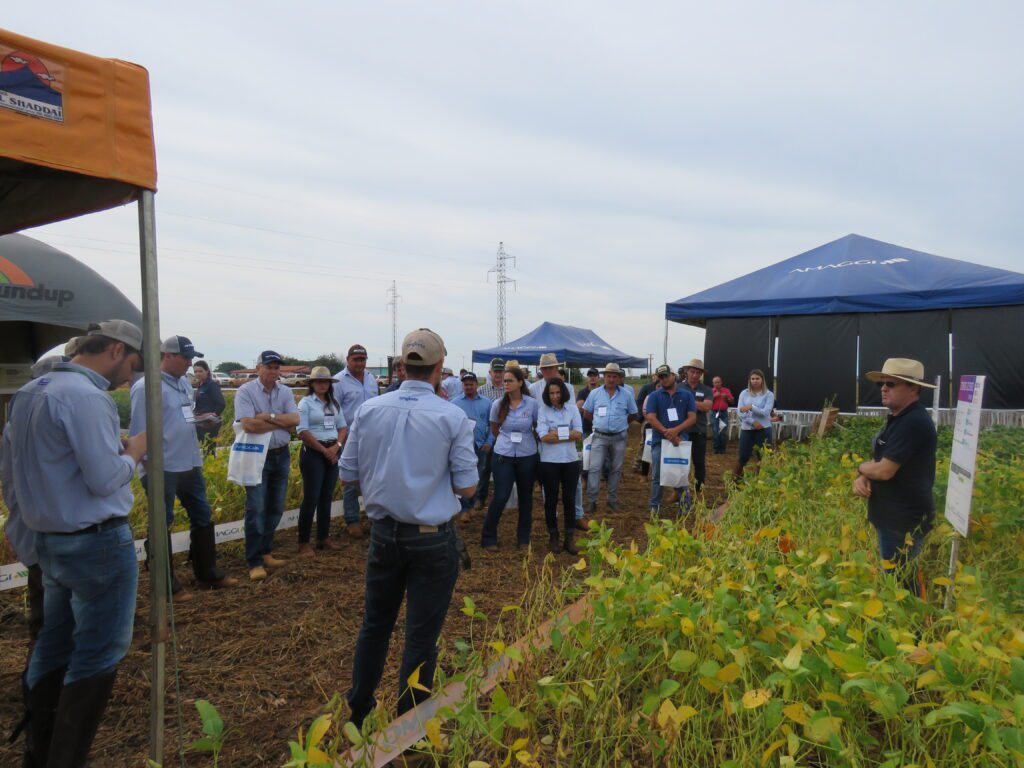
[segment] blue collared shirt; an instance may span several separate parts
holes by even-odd
[[[478,394],[471,399],[462,394],[454,398],[451,402],[462,410],[474,424],[474,444],[476,448],[493,444],[493,436],[491,432],[489,420],[492,401]]]
[[[334,396],[341,404],[346,420],[349,425],[353,424],[358,411],[361,405],[368,400],[379,396],[378,386],[375,377],[368,372],[364,370],[362,382],[354,376],[346,368],[335,375]]]
[[[38,561],[35,545],[35,532],[28,528],[23,521],[14,489],[13,466],[12,430],[8,428],[4,433],[0,446],[0,486],[2,486],[3,499],[8,511],[4,529],[6,539],[10,542],[19,561],[26,566],[35,565]]]
[[[753,406],[753,410],[746,412],[738,412],[741,430],[755,430],[754,421],[759,422],[761,428],[771,427],[771,412],[774,407],[774,394],[766,388],[762,393],[755,395],[745,388],[740,394],[737,404],[737,409],[748,405]]]
[[[95,371],[70,362],[57,364],[51,372],[25,385],[12,402],[9,427],[14,491],[24,524],[35,532],[72,532],[117,517],[127,516],[134,501],[130,484],[136,462],[121,453],[120,428],[116,405],[107,393],[109,382]]]
[[[690,413],[696,413],[696,400],[690,390],[677,384],[676,391],[671,395],[665,390],[661,388],[656,389],[647,396],[645,409],[646,413],[655,415],[659,422],[666,428],[673,428],[683,423],[688,417]],[[675,419],[670,418],[668,411],[671,408],[675,409],[676,415]],[[682,440],[689,440],[689,431],[680,434]]]
[[[339,463],[342,480],[359,482],[368,518],[375,520],[388,516],[400,522],[423,525],[439,525],[447,522],[462,508],[452,489],[474,487],[478,481],[477,457],[474,450],[472,425],[460,409],[436,395],[428,382],[404,381],[398,391],[379,396],[365,403],[352,423]]]
[[[593,390],[588,396],[583,408],[592,416],[592,425],[594,430],[607,433],[620,433],[628,428],[629,416],[637,414],[638,410],[632,390],[618,385],[613,395],[609,395],[607,387],[603,386]]]
[[[582,432],[582,418],[577,407],[573,404],[556,408],[541,403],[538,410],[537,423],[537,434],[542,438],[553,429],[557,431],[559,427],[568,428],[570,432]],[[540,462],[551,463],[569,463],[580,460],[575,440],[566,440],[551,444],[539,442]]]
[[[322,441],[337,440],[339,431],[348,426],[344,415],[336,401],[326,404],[313,393],[302,398],[298,405],[300,420],[296,431],[300,434],[305,431],[309,431],[316,440]],[[333,427],[325,426],[325,419],[334,421]]]
[[[234,407],[236,420],[255,417],[258,413],[297,413],[293,390],[277,382],[272,390],[267,392],[258,378],[244,384],[236,391]],[[278,428],[271,433],[269,448],[273,449],[285,446],[290,442],[291,434],[290,429]]]
[[[163,430],[164,470],[170,472],[185,472],[203,464],[194,423],[186,420],[185,408],[194,420],[194,411],[191,386],[184,377],[176,378],[161,370],[161,410]],[[146,408],[145,379],[141,378],[133,384],[130,391],[131,405],[131,415],[129,435],[133,436],[146,431]]]
[[[453,375],[446,378],[441,381],[441,386],[445,391],[447,393],[449,401],[454,401],[455,398],[463,394],[463,388],[461,380]]]
[[[508,457],[519,457],[537,454],[537,443],[534,433],[538,410],[538,401],[531,397],[523,397],[518,408],[510,408],[504,421],[500,426],[493,453]],[[495,400],[491,406],[490,419],[491,423],[498,423],[498,419],[501,400]]]

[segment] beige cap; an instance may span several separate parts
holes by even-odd
[[[429,329],[423,328],[411,332],[404,338],[402,346],[402,356],[408,365],[432,365],[441,361],[447,353],[443,340],[438,334]]]
[[[311,371],[309,378],[310,381],[333,381],[333,378],[329,370],[326,366],[316,366]]]
[[[702,360],[698,358],[694,358],[686,364],[681,367],[684,369],[691,368],[695,368],[703,372],[705,371],[704,364]]]
[[[140,352],[143,344],[143,337],[142,330],[128,321],[114,319],[90,324],[87,331],[87,336],[103,336],[121,342]]]
[[[624,375],[623,369],[616,363],[612,362],[607,364],[605,368],[600,372],[603,374],[615,374]]]
[[[541,355],[538,366],[541,369],[551,367],[557,367],[562,365],[562,363],[558,361],[556,353],[545,353]]]
[[[924,367],[922,363],[913,359],[897,358],[890,358],[885,361],[881,371],[873,371],[865,374],[870,381],[877,382],[884,379],[895,378],[917,385],[932,389],[936,388],[936,384],[925,382],[924,377]]]
[[[64,348],[63,353],[65,356],[72,357],[76,355],[79,346],[84,338],[84,336],[77,336],[70,339],[66,344]]]

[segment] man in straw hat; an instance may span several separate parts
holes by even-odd
[[[607,454],[611,454],[611,467],[608,478],[607,499],[609,508],[615,512],[618,508],[617,493],[626,451],[629,421],[639,420],[637,406],[632,391],[623,387],[624,373],[618,364],[609,362],[603,370],[604,386],[591,391],[584,405],[584,418],[592,423],[594,437],[592,443],[590,464],[587,480],[587,512],[594,514],[600,487],[601,470]]]
[[[559,362],[555,353],[543,353],[540,358],[538,367],[541,378],[529,385],[530,395],[536,399],[541,400],[544,389],[548,382],[560,376],[559,368],[563,363]]]
[[[694,492],[701,493],[706,477],[706,454],[708,427],[708,415],[712,408],[713,396],[712,388],[701,382],[705,371],[702,359],[695,358],[681,368],[683,379],[683,387],[689,391],[695,399],[697,411],[695,424],[690,428],[689,434],[692,450],[691,456],[694,474]]]
[[[868,372],[865,376],[880,388],[882,405],[890,410],[885,425],[873,440],[873,460],[860,463],[853,487],[854,494],[868,499],[868,518],[877,530],[880,553],[885,569],[898,572],[904,583],[912,592],[917,593],[915,581],[907,566],[920,552],[925,536],[933,525],[935,508],[933,493],[936,462],[936,428],[925,407],[919,398],[922,388],[934,389],[935,385],[925,382],[923,363],[912,359],[891,358],[886,360],[881,371]]]

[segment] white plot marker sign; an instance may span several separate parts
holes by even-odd
[[[978,438],[981,419],[982,400],[986,376],[962,376],[960,382],[946,498],[945,516],[960,535],[967,538],[968,532],[976,463]]]

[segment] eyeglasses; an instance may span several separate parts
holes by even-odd
[[[504,385],[505,384],[513,384],[517,383],[517,379],[513,378],[507,378],[503,380]]]
[[[903,382],[895,381],[882,381],[875,383],[879,389],[886,388],[890,389],[899,387]]]

